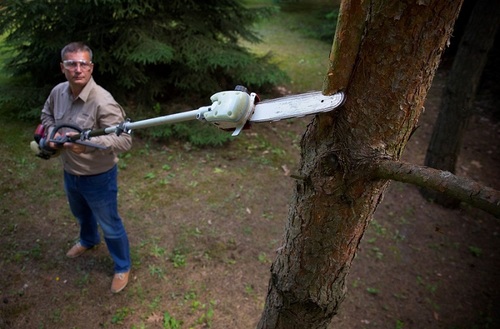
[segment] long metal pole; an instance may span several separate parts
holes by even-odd
[[[123,127],[126,131],[135,129],[139,129],[151,127],[166,124],[172,124],[191,120],[200,119],[200,115],[211,107],[207,106],[198,109],[159,117],[142,120],[135,122],[128,122],[124,123]],[[105,133],[108,134],[115,132],[119,127],[119,126],[104,128]]]
[[[82,139],[82,134],[84,134],[85,139],[109,134],[117,132],[125,132],[127,133],[134,129],[139,129],[162,125],[165,124],[171,124],[194,120],[203,120],[203,113],[210,110],[210,106],[205,106],[197,109],[184,112],[167,115],[159,117],[142,120],[135,122],[124,122],[118,125],[101,129],[93,130],[74,135],[68,138],[72,141],[76,141]]]

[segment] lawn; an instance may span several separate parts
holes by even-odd
[[[274,60],[291,78],[290,84],[285,87],[293,93],[303,92],[313,90],[321,90],[326,72],[328,68],[329,54],[331,47],[331,43],[321,41],[310,36],[310,30],[320,21],[325,19],[326,13],[335,8],[335,4],[330,1],[295,2],[283,8],[270,19],[260,21],[255,27],[264,42],[257,44],[243,44],[256,53],[262,55],[270,52],[274,55]],[[264,1],[250,1],[256,6]],[[334,31],[332,32],[332,42]]]

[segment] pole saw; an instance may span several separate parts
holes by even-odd
[[[286,119],[302,117],[313,114],[328,112],[342,105],[345,98],[343,91],[327,97],[320,92],[312,92],[282,97],[274,99],[261,101],[256,93],[249,93],[245,87],[237,86],[235,90],[219,92],[211,96],[212,105],[192,110],[134,122],[127,120],[117,125],[101,129],[83,129],[73,125],[66,124],[56,125],[48,137],[43,126],[39,125],[35,131],[34,139],[31,143],[31,148],[38,157],[48,159],[58,155],[58,150],[49,147],[49,141],[61,145],[68,142],[80,144],[101,149],[106,149],[106,147],[88,141],[93,137],[116,133],[118,136],[123,133],[130,134],[133,129],[141,129],[166,124],[171,124],[193,120],[208,121],[223,130],[232,131],[232,136],[236,136],[251,123],[270,122]],[[62,136],[54,137],[61,128],[69,128],[75,130],[77,134],[70,136]]]

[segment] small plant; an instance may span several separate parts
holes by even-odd
[[[371,223],[371,226],[374,230],[377,235],[381,236],[385,236],[386,234],[386,229],[379,223],[375,220],[374,219]]]
[[[194,311],[198,310],[200,307],[204,307],[201,302],[197,300],[193,300],[191,304],[191,310]]]
[[[42,255],[42,250],[40,244],[38,243],[39,241],[38,239],[34,246],[30,251],[31,256],[35,259],[41,259]]]
[[[247,226],[246,225],[243,229],[243,234],[247,235],[251,235],[253,231],[251,227]]]
[[[170,258],[173,264],[174,268],[177,268],[185,266],[186,262],[186,257],[179,248],[175,248]]]
[[[244,290],[245,288],[245,293],[249,295],[252,295],[254,292],[254,288],[252,284],[246,284]]]
[[[173,317],[167,312],[164,313],[163,324],[163,328],[166,329],[178,329],[180,328],[182,323],[178,320],[177,320]]]
[[[380,250],[380,248],[376,247],[374,247],[371,249],[377,259],[382,260],[384,255]]]
[[[212,326],[212,321],[214,314],[214,307],[216,304],[216,302],[212,300],[207,308],[205,304],[202,305],[202,309],[206,311],[197,319],[196,323],[199,324],[204,325],[204,328],[211,328]]]
[[[165,253],[165,249],[161,247],[156,244],[154,244],[151,249],[150,255],[154,257],[158,258],[164,255]]]
[[[187,185],[190,187],[195,188],[197,187],[199,183],[196,181],[190,181]]]
[[[426,283],[422,277],[421,276],[417,276],[417,283],[425,287],[431,294],[435,294],[438,288],[438,284],[436,283]]]
[[[220,174],[224,172],[224,169],[223,169],[219,167],[215,167],[213,170],[213,173],[216,174]]]
[[[406,239],[405,235],[404,235],[398,230],[396,230],[393,236],[393,239],[399,241],[404,241]]]
[[[151,276],[156,276],[161,279],[162,278],[164,278],[165,274],[163,269],[155,265],[149,265],[149,272]]]
[[[60,323],[61,321],[61,313],[62,313],[60,309],[55,309],[50,316],[50,320],[51,319],[53,323]]]
[[[190,291],[184,294],[184,300],[186,301],[191,300],[195,300],[197,296],[195,291]]]
[[[394,293],[393,296],[398,299],[403,300],[407,299],[408,297],[405,295],[401,293]]]
[[[367,290],[367,292],[373,295],[378,295],[380,291],[379,289],[371,287],[369,287],[365,290]]]
[[[163,178],[158,181],[160,185],[164,186],[169,184],[171,183],[171,179],[172,177],[170,173],[168,176]]]
[[[111,323],[114,324],[123,324],[124,319],[131,313],[131,311],[128,307],[125,307],[117,309],[116,313],[112,316]]]
[[[268,213],[264,212],[262,215],[262,217],[268,220],[272,220],[274,217],[273,213]]]
[[[125,170],[127,167],[127,163],[124,161],[122,160],[118,162],[118,168],[121,170]]]
[[[88,284],[90,280],[89,273],[87,272],[85,272],[81,277],[76,280],[76,283],[78,287],[82,288]]]
[[[146,179],[154,179],[156,176],[154,173],[150,172],[148,173],[143,177]]]
[[[471,253],[474,257],[480,257],[482,254],[482,249],[478,247],[474,246],[469,246],[468,248]]]
[[[258,259],[260,263],[269,263],[270,261],[266,253],[265,252],[261,252],[260,254],[259,252]]]
[[[149,305],[149,307],[152,311],[153,310],[157,309],[161,301],[161,296],[156,296],[153,300]]]
[[[429,283],[430,284],[427,284],[426,288],[432,293],[430,294],[435,294],[435,292],[436,292],[438,288],[438,284],[437,283],[433,284]]]

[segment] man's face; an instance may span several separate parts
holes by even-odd
[[[93,63],[91,63],[90,54],[87,52],[73,52],[69,53],[66,53],[62,63],[61,64],[61,69],[69,83],[72,89],[82,89],[87,83],[90,79],[92,75],[93,69]]]

